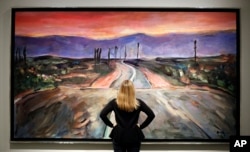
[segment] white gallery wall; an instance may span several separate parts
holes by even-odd
[[[240,39],[241,43],[241,51],[240,53],[241,65],[240,69],[241,73],[241,94],[240,131],[241,135],[250,135],[250,59],[250,0],[0,0],[0,152],[69,152],[112,152],[112,147],[110,143],[100,144],[93,144],[89,143],[83,144],[64,144],[42,143],[10,143],[10,67],[10,51],[11,29],[11,8],[26,7],[151,7],[198,8],[240,8],[240,21],[241,35]],[[227,144],[181,144],[176,143],[176,144],[167,143],[165,144],[142,144],[142,152],[156,152],[154,151],[163,152],[196,152],[220,152],[229,151],[229,145]]]

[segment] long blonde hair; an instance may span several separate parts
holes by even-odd
[[[139,104],[139,103],[136,99],[135,93],[135,89],[133,84],[132,81],[128,80],[124,80],[126,81],[123,81],[120,87],[117,97],[117,104],[120,109],[128,112],[132,112],[134,110],[138,108]]]

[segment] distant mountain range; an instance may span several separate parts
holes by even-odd
[[[111,58],[123,58],[126,50],[127,58],[136,58],[138,47],[139,42],[139,57],[142,58],[165,57],[194,57],[194,43],[195,39],[197,42],[196,44],[197,56],[214,56],[224,54],[236,54],[237,50],[237,35],[235,31],[221,31],[219,32],[215,32],[199,34],[171,34],[159,36],[151,36],[144,34],[140,33],[117,38],[113,39],[101,40],[97,40],[81,37],[65,36],[61,36],[53,35],[55,36],[35,37],[19,36],[15,36],[15,48],[21,49],[26,47],[27,57],[33,57],[47,55],[63,57],[76,58],[91,58],[94,56],[94,52],[95,48],[102,48],[102,58],[107,58],[109,49],[111,53]],[[117,46],[117,51],[115,54],[115,46]]]

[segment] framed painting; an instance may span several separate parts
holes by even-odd
[[[23,142],[48,141],[96,142],[111,141],[109,134],[111,130],[101,121],[99,114],[102,108],[111,100],[116,97],[121,82],[126,79],[133,81],[136,89],[136,96],[146,102],[152,109],[156,115],[152,123],[143,130],[146,137],[145,142],[228,142],[230,137],[239,134],[240,76],[240,9],[155,8],[12,8],[11,54],[11,141]],[[145,114],[141,113],[139,122],[145,118]],[[110,114],[110,119],[114,121],[114,115]]]

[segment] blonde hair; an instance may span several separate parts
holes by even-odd
[[[117,101],[116,99],[117,104],[120,109],[128,112],[132,112],[134,110],[138,108],[139,104],[137,100],[136,99],[135,93],[135,89],[133,84],[132,81],[128,80],[124,80],[126,81],[123,81],[121,85],[117,96]]]

